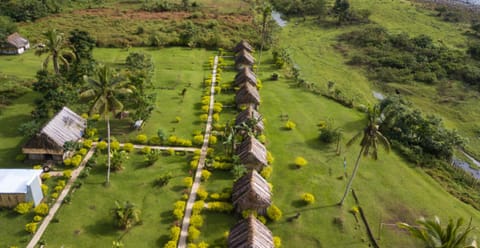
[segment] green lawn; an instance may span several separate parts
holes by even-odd
[[[180,199],[183,192],[183,177],[188,175],[186,168],[186,157],[180,156],[162,157],[152,167],[145,167],[143,156],[132,154],[126,163],[124,171],[111,174],[111,185],[107,187],[103,186],[106,171],[105,162],[105,156],[99,157],[99,162],[91,172],[90,176],[84,180],[82,187],[71,194],[71,203],[62,207],[56,215],[57,223],[51,223],[42,238],[50,247],[110,247],[114,240],[121,239],[126,247],[160,247],[168,241],[169,229],[174,220],[172,212],[174,202]],[[110,214],[110,209],[114,207],[114,200],[129,201],[137,205],[142,212],[142,224],[134,227],[127,232],[116,230]],[[152,187],[152,181],[166,172],[171,172],[173,177],[167,186],[160,188]]]

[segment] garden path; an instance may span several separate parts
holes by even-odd
[[[214,89],[216,81],[217,68],[218,62],[218,56],[215,56],[214,61],[211,84],[210,95],[210,99],[208,117],[206,125],[204,139],[198,164],[194,180],[189,196],[186,206],[184,217],[182,223],[180,236],[177,248],[187,248],[187,243],[188,231],[193,205],[196,199],[196,194],[200,184],[201,178],[201,173],[204,166],[207,153],[212,126],[212,119],[214,100]]]
[[[88,161],[94,153],[96,145],[92,145],[92,146],[88,152],[85,156],[78,168],[73,171],[70,179],[65,186],[65,187],[51,208],[48,214],[44,219],[34,235],[27,246],[27,248],[34,248],[42,236],[44,232],[60,207],[68,193],[73,184],[85,166]]]

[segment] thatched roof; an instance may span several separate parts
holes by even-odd
[[[24,145],[22,149],[24,153],[45,154],[63,154],[63,145],[68,141],[78,141],[82,136],[86,127],[87,121],[65,106],[63,109],[48,122],[38,134],[33,137]]]
[[[237,68],[239,64],[246,65],[253,65],[255,61],[255,59],[249,52],[245,50],[241,50],[235,57],[235,65],[237,65]]]
[[[240,221],[235,226],[230,229],[228,240],[228,248],[274,248],[273,235],[271,231],[262,223],[253,216],[249,216],[248,218]]]
[[[29,41],[21,36],[16,32],[7,37],[6,42],[12,46],[16,47],[17,48],[24,48],[28,46],[29,45]]]
[[[256,87],[255,87],[250,84],[243,84],[243,85],[237,92],[235,97],[235,101],[237,105],[246,104],[252,104],[259,105],[261,101],[261,99],[258,91]]]
[[[267,158],[267,151],[264,145],[254,137],[249,136],[236,148],[236,153],[239,157],[241,163],[245,165],[248,168],[260,169],[264,166],[268,165]]]
[[[235,125],[240,125],[243,123],[251,121],[255,122],[255,126],[254,127],[257,132],[263,132],[264,128],[264,125],[262,120],[262,116],[251,106],[248,107],[243,111],[238,114],[235,121]]]
[[[233,187],[232,194],[232,201],[238,212],[241,212],[248,209],[255,210],[263,209],[266,210],[271,204],[271,196],[272,196],[268,182],[255,170],[253,170],[243,176],[235,182]]]
[[[236,86],[240,86],[245,83],[249,83],[255,86],[257,85],[257,81],[256,76],[253,72],[249,67],[243,67],[237,74],[235,77],[235,80],[234,85]]]
[[[236,53],[240,52],[241,50],[245,50],[249,52],[253,52],[253,48],[247,41],[243,40],[241,41],[233,48],[233,52]]]

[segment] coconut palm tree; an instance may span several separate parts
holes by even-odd
[[[347,147],[352,145],[354,143],[361,137],[362,137],[360,144],[361,148],[359,153],[351,176],[347,184],[347,186],[343,196],[339,203],[340,207],[344,202],[351,188],[353,180],[355,177],[359,167],[359,163],[362,156],[371,156],[374,160],[378,160],[378,144],[382,145],[386,152],[390,152],[390,144],[387,138],[382,135],[379,130],[379,126],[377,122],[380,113],[378,104],[372,108],[369,108],[368,115],[368,123],[366,127],[361,131],[356,134],[353,138],[348,141]]]
[[[94,99],[90,110],[90,114],[98,113],[104,116],[107,124],[107,133],[108,155],[106,184],[108,185],[110,181],[110,169],[111,159],[110,152],[111,154],[110,143],[110,120],[109,115],[111,111],[114,116],[116,111],[121,111],[123,108],[123,103],[116,97],[119,95],[132,93],[132,90],[126,87],[122,84],[123,78],[114,74],[112,70],[107,66],[100,64],[97,68],[95,75],[95,78],[91,78],[85,77],[85,81],[89,84],[90,88],[79,95],[83,99],[89,100]]]
[[[132,227],[136,223],[140,222],[140,217],[141,211],[133,204],[127,201],[122,205],[117,201],[115,201],[115,206],[116,207],[111,210],[115,221],[117,226],[122,229],[128,229]]]
[[[71,58],[75,58],[75,55],[71,49],[66,46],[65,38],[63,33],[59,32],[55,29],[51,29],[43,33],[45,39],[44,46],[40,46],[36,48],[35,54],[39,56],[44,54],[48,54],[43,63],[43,67],[45,70],[48,66],[50,60],[52,60],[55,73],[58,74],[60,73],[59,62],[60,62],[68,69],[69,65],[69,61],[67,60],[67,56]]]
[[[261,44],[258,63],[256,74],[260,68],[261,61],[264,45],[267,33],[267,30],[268,24],[271,18],[272,8],[269,4],[264,2],[262,7],[261,8],[262,19],[261,40]]]
[[[435,216],[434,220],[427,220],[421,217],[417,222],[418,226],[412,226],[406,223],[398,223],[398,226],[407,230],[411,233],[411,235],[423,241],[426,248],[476,248],[477,246],[475,240],[469,240],[468,235],[474,229],[471,225],[471,221],[465,229],[461,230],[463,223],[463,219],[460,218],[455,222],[451,219],[446,227],[442,227],[441,223],[439,218]]]

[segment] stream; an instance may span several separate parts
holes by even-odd
[[[283,27],[287,25],[287,21],[283,19],[282,20],[281,13],[276,11],[272,11],[271,15],[272,15],[273,20],[281,27]]]
[[[468,154],[463,151],[462,152],[471,162],[471,163],[475,164],[474,168],[471,167],[473,166],[470,166],[469,162],[466,162],[454,157],[452,160],[452,165],[460,168],[469,173],[475,178],[478,180],[479,178],[480,180],[480,168],[480,162]]]

